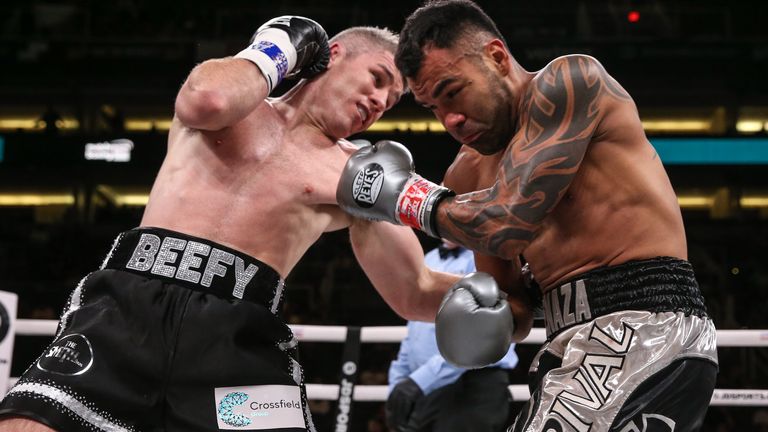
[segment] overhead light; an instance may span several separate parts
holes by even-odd
[[[73,205],[75,202],[75,197],[71,194],[43,194],[23,193],[19,194],[5,193],[0,195],[0,206],[35,206],[58,205]]]
[[[710,132],[714,126],[712,120],[707,118],[692,118],[657,117],[642,120],[642,126],[646,132],[679,132],[683,133]],[[380,120],[372,125],[369,130],[375,132],[395,132],[400,131],[423,132],[445,132],[445,127],[433,117],[425,116],[420,118],[384,120]],[[125,131],[145,132],[153,130],[162,131],[168,131],[172,124],[172,118],[166,117],[143,117],[141,118],[127,118],[124,123]],[[37,116],[0,117],[0,130],[12,131],[19,130],[39,131],[45,129],[45,123]],[[753,133],[768,130],[768,121],[758,116],[739,119],[736,125],[737,131],[743,133]],[[63,117],[57,121],[58,130],[76,130],[80,128],[79,121],[73,117]]]
[[[700,196],[678,196],[677,198],[679,206],[684,209],[695,209],[708,208],[712,206],[714,202],[714,198],[710,196]]]
[[[743,133],[754,133],[763,131],[768,123],[766,123],[762,120],[750,119],[746,119],[737,121],[736,126],[737,131]]]
[[[116,201],[118,205],[125,206],[146,206],[148,202],[149,198],[149,194],[123,194],[118,197]]]
[[[712,126],[709,120],[686,119],[676,120],[642,120],[642,125],[645,131],[650,132],[706,132],[710,130]]]
[[[744,196],[740,198],[740,206],[746,208],[757,208],[768,207],[768,196]]]
[[[8,130],[25,129],[36,129],[39,127],[37,119],[27,118],[5,118],[0,120],[0,129]]]
[[[160,118],[158,119],[126,119],[124,126],[126,131],[151,131],[149,130],[168,131],[170,128],[172,123],[172,119],[164,118]]]
[[[682,195],[677,197],[678,202],[681,208],[688,209],[698,209],[709,208],[713,206],[715,201],[715,196],[697,195]],[[746,196],[742,196],[739,200],[739,205],[743,208],[763,208],[768,207],[768,196],[762,195],[748,195]]]
[[[45,123],[39,119],[34,117],[13,117],[9,118],[0,118],[0,130],[4,130],[13,131],[21,129],[22,130],[41,130],[45,129]],[[77,119],[69,117],[65,117],[56,122],[56,125],[59,130],[74,130],[79,129],[79,122]]]
[[[404,132],[445,132],[445,127],[440,122],[433,119],[426,120],[381,120],[371,125],[368,131],[375,132],[393,132],[397,131]]]
[[[149,196],[148,192],[136,191],[141,188],[134,187],[127,190],[125,189],[127,188],[104,185],[97,185],[96,190],[109,200],[114,206],[145,206],[148,202]]]
[[[73,118],[66,118],[66,117],[57,122],[57,126],[59,129],[68,130],[74,130],[79,129],[80,126],[79,121]]]

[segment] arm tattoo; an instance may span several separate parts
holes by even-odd
[[[632,100],[622,87],[610,77],[596,60],[585,56],[569,56],[555,60],[536,76],[523,97],[520,116],[521,129],[515,134],[500,164],[496,182],[491,188],[458,196],[445,201],[439,206],[438,223],[442,235],[478,251],[508,258],[517,256],[533,238],[543,220],[562,198],[575,176],[599,122],[605,114],[608,99],[627,101]]]

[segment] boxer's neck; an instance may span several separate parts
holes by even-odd
[[[524,96],[535,74],[524,69],[514,58],[510,57],[509,72],[503,79],[507,84],[512,96],[512,100],[510,100],[510,105],[511,121],[516,125],[513,129],[515,132],[518,128],[519,114],[521,112]]]
[[[273,99],[273,104],[286,123],[286,127],[291,128],[299,126],[308,123],[306,112],[306,106],[313,102],[311,95],[310,86],[307,86],[307,81],[301,81],[292,88],[278,98]]]

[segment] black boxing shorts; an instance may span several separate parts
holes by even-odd
[[[530,370],[531,399],[525,404],[510,431],[558,431],[599,432],[680,431],[699,430],[713,393],[717,373],[716,330],[709,318],[691,266],[687,261],[665,257],[659,257],[590,271],[544,294],[543,303],[548,340],[535,357]]]
[[[284,285],[278,273],[263,263],[231,248],[176,232],[153,228],[138,228],[119,235],[100,269],[86,276],[74,290],[63,313],[54,341],[23,375],[0,404],[0,416],[25,416],[61,431],[214,431],[225,429],[295,432],[314,431],[307,403],[302,369],[296,359],[296,340],[288,326],[278,316]]]

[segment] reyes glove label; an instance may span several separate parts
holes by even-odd
[[[377,163],[372,163],[367,165],[357,173],[354,179],[352,187],[352,192],[353,198],[356,204],[363,208],[371,208],[376,202],[382,187],[384,175],[384,170],[382,166]]]

